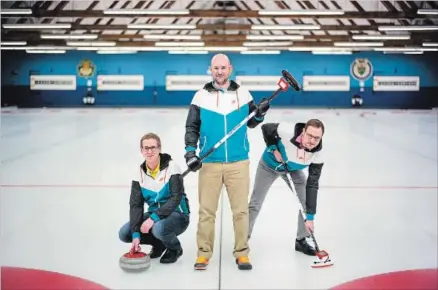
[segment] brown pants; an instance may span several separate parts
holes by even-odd
[[[199,217],[197,233],[198,255],[210,259],[213,253],[215,234],[215,221],[219,198],[224,184],[228,194],[233,216],[234,235],[235,241],[233,255],[237,258],[241,256],[247,256],[249,253],[248,240],[247,241],[249,223],[248,218],[248,203],[250,178],[249,173],[249,159],[243,161],[228,163],[204,163],[199,172]]]

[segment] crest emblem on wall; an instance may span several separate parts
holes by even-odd
[[[356,80],[360,81],[364,81],[366,80],[372,75],[373,69],[371,62],[368,59],[364,58],[356,58],[351,65],[351,74]]]
[[[77,68],[78,75],[82,77],[90,77],[94,75],[95,69],[95,65],[89,60],[85,59],[81,61]]]

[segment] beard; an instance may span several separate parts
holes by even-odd
[[[228,76],[227,78],[226,76],[223,80],[219,80],[215,79],[214,80],[215,83],[221,86],[226,84],[229,80]]]

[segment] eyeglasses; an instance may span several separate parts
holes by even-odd
[[[312,136],[314,135],[307,133],[309,132],[305,132],[305,134],[308,138],[313,139],[316,141],[320,141],[322,137],[318,136]]]
[[[152,147],[144,146],[146,147],[142,147],[142,150],[147,152],[150,151],[154,152],[154,151],[158,150],[159,147],[157,146],[150,146]]]

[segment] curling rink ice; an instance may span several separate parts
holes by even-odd
[[[80,278],[101,285],[101,289],[329,289],[357,279],[408,270],[438,269],[437,254],[438,128],[437,111],[362,110],[270,109],[265,121],[291,124],[311,118],[319,118],[327,125],[323,143],[326,160],[321,179],[315,227],[317,240],[321,248],[328,252],[335,264],[331,268],[316,269],[310,268],[313,258],[294,251],[298,208],[294,197],[281,178],[274,183],[258,218],[250,245],[253,271],[239,271],[232,255],[234,239],[230,206],[225,190],[217,214],[215,252],[207,271],[196,272],[192,269],[196,258],[197,200],[197,174],[190,173],[184,181],[192,212],[191,225],[181,237],[184,253],[177,263],[165,266],[154,259],[148,272],[126,273],[118,267],[119,256],[130,249],[130,244],[123,244],[118,237],[119,228],[129,219],[130,183],[142,161],[139,149],[139,140],[146,132],[156,132],[162,137],[163,152],[169,152],[185,171],[184,137],[187,109],[127,109],[2,109],[1,120],[1,266],[43,270]],[[264,148],[261,131],[259,127],[248,132],[251,145],[251,179]],[[42,277],[33,288],[51,289]],[[406,280],[395,282],[401,290]]]

